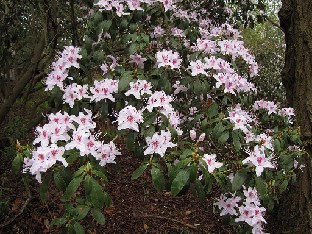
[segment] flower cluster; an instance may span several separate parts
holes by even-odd
[[[274,168],[274,166],[271,161],[271,158],[267,158],[265,152],[265,147],[263,146],[259,147],[258,145],[256,146],[255,146],[253,150],[249,151],[248,150],[249,156],[241,162],[244,164],[247,164],[251,166],[255,166],[256,168],[256,174],[257,176],[261,176],[262,172],[263,172],[264,168]]]
[[[164,51],[159,51],[156,53],[157,65],[158,68],[167,66],[171,68],[171,69],[175,69],[175,68],[179,69],[182,61],[182,59],[180,59],[180,56],[178,52],[174,52],[171,50],[162,50]]]
[[[256,110],[263,109],[267,110],[269,115],[273,113],[277,113],[277,105],[272,101],[258,100],[260,101],[255,101],[254,106],[253,104],[253,109]]]
[[[32,158],[24,158],[24,167],[23,172],[29,171],[31,175],[35,175],[38,182],[41,182],[41,173],[46,171],[58,161],[62,163],[66,168],[68,164],[64,156],[65,150],[77,149],[81,156],[91,155],[101,162],[98,163],[103,166],[107,163],[115,163],[115,157],[120,154],[113,142],[106,144],[97,140],[93,133],[96,126],[95,122],[92,119],[92,115],[91,111],[85,109],[86,114],[80,112],[78,116],[72,115],[68,115],[65,111],[63,115],[61,112],[54,114],[53,113],[48,116],[49,122],[42,127],[38,126],[36,129],[37,136],[32,144],[39,145],[32,153]]]
[[[126,96],[132,95],[137,99],[141,99],[141,97],[145,94],[152,94],[151,87],[152,89],[152,84],[149,82],[145,80],[138,80],[135,82],[131,82],[129,83],[130,87],[130,89],[126,92],[125,93]]]
[[[100,9],[100,11],[106,10],[110,11],[114,10],[119,17],[123,15],[128,15],[131,13],[123,11],[127,8],[132,11],[137,10],[143,10],[143,9],[140,4],[142,3],[153,4],[154,2],[158,2],[162,3],[165,9],[165,11],[174,9],[175,7],[173,0],[122,0],[100,0],[94,5],[98,5]]]
[[[79,48],[72,46],[65,46],[63,52],[59,54],[59,58],[54,62],[52,64],[52,70],[48,75],[48,76],[45,81],[46,86],[46,92],[47,90],[51,90],[56,86],[57,86],[61,89],[63,89],[63,83],[66,78],[71,79],[73,78],[69,77],[68,76],[68,69],[72,67],[79,68],[79,64],[78,61],[82,56],[79,54],[80,50]]]
[[[234,126],[233,130],[238,129],[243,130],[241,131],[247,132],[248,130],[248,126],[249,128],[251,127],[250,123],[253,122],[253,118],[251,117],[247,111],[241,109],[241,108],[240,104],[237,104],[236,106],[229,111],[229,115],[228,119],[234,124]]]
[[[171,140],[171,133],[168,131],[161,130],[161,132],[159,133],[153,133],[155,134],[151,137],[146,137],[147,148],[145,149],[144,154],[145,155],[154,154],[154,153],[158,154],[162,157],[165,155],[167,148],[171,148],[177,146],[177,144],[172,143]]]
[[[117,119],[118,125],[118,130],[125,129],[131,129],[135,131],[139,132],[139,128],[138,123],[142,123],[143,121],[142,113],[139,111],[134,107],[130,105],[128,105],[120,111]]]
[[[252,227],[252,234],[264,234],[262,225],[266,222],[263,216],[264,216],[266,209],[261,206],[257,190],[254,188],[249,187],[248,189],[244,188],[243,192],[245,199],[240,205],[241,198],[239,196],[235,196],[235,194],[221,194],[221,195],[217,202],[213,203],[221,210],[220,216],[229,215],[236,216],[235,222],[244,222],[248,224],[248,225]]]
[[[115,97],[114,99],[113,94],[118,92],[118,85],[119,81],[118,80],[108,79],[104,79],[99,81],[95,80],[94,82],[94,86],[89,88],[92,95],[90,98],[92,102],[94,100],[97,102],[101,100],[108,99],[112,101],[113,102],[115,102]]]

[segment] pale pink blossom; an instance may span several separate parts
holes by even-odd
[[[151,137],[146,137],[147,147],[144,152],[144,155],[154,154],[154,153],[158,154],[162,157],[165,155],[167,148],[171,148],[176,146],[176,144],[172,143],[171,140],[171,133],[168,131],[161,130],[161,132],[159,133],[153,133],[155,134]]]
[[[130,105],[128,106],[127,106],[120,111],[117,119],[118,125],[118,130],[125,129],[131,129],[135,131],[139,132],[139,126],[138,124],[143,122],[143,117],[141,112],[139,111],[134,107]]]
[[[135,55],[130,55],[130,59],[131,59],[129,63],[134,63],[139,67],[137,68],[143,69],[144,67],[144,63],[147,59],[142,57],[142,56],[138,54],[133,54]]]
[[[207,165],[207,169],[209,173],[213,173],[214,170],[221,167],[223,164],[224,163],[217,162],[216,159],[216,154],[204,154],[202,160],[203,158],[203,160]]]
[[[181,65],[182,61],[178,52],[174,52],[171,50],[165,50],[161,51],[158,51],[156,54],[156,58],[157,62],[156,64],[158,68],[166,66],[170,67],[171,69],[175,69],[175,68],[179,69]]]

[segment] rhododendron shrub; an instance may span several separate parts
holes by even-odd
[[[173,196],[179,195],[189,188],[200,197],[210,193],[213,185],[223,191],[219,199],[215,198],[215,204],[220,210],[222,216],[227,216],[235,223],[245,227],[246,232],[263,233],[266,211],[271,210],[280,193],[286,190],[289,184],[295,181],[296,171],[301,166],[299,130],[292,126],[294,113],[292,109],[282,107],[270,101],[253,99],[257,90],[252,80],[257,79],[258,67],[254,58],[244,46],[239,31],[227,24],[216,26],[199,15],[182,10],[172,1],[101,1],[95,4],[95,12],[88,22],[88,32],[84,39],[84,45],[80,48],[69,46],[64,48],[52,66],[51,72],[46,79],[47,90],[64,103],[66,111],[48,115],[48,124],[37,127],[32,156],[24,159],[24,172],[29,171],[40,183],[45,175],[51,173],[55,185],[64,192],[61,201],[66,202],[66,214],[53,223],[72,229],[81,230],[80,220],[90,213],[100,224],[104,224],[105,219],[101,211],[104,205],[109,205],[110,199],[104,188],[108,181],[105,175],[105,164],[115,163],[116,157],[122,157],[122,150],[115,145],[116,139],[124,141],[129,150],[142,159],[142,165],[133,173],[132,180],[140,177],[144,171],[150,171],[153,183],[158,191],[170,190]],[[110,129],[97,128],[104,120],[115,126],[115,133]],[[51,179],[43,179],[43,184]]]

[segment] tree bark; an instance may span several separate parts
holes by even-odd
[[[307,234],[312,233],[312,187],[311,183],[312,173],[311,161],[312,149],[312,60],[312,0],[283,0],[281,9],[279,13],[280,23],[285,35],[286,44],[285,65],[282,72],[283,82],[286,89],[286,94],[289,105],[295,107],[296,118],[296,122],[300,129],[305,149],[308,153],[303,161],[305,165],[302,173],[298,173],[298,180],[296,185],[292,187],[282,200],[278,213],[279,227],[276,233],[302,233]]]
[[[42,34],[39,40],[34,49],[33,55],[30,64],[25,72],[22,73],[20,79],[15,86],[12,91],[10,95],[4,102],[0,107],[0,124],[5,118],[5,117],[25,87],[32,78],[33,77],[38,64],[41,58],[42,53],[44,49],[45,41],[45,37],[43,33]]]

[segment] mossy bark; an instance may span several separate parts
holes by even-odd
[[[305,166],[303,173],[299,172],[297,184],[291,188],[289,192],[283,197],[278,213],[279,226],[275,233],[303,233],[307,234],[312,233],[312,186],[311,182],[312,174],[311,160],[312,150],[312,61],[312,0],[283,0],[281,9],[279,13],[280,23],[285,35],[286,44],[285,65],[282,72],[283,82],[286,89],[286,94],[289,105],[295,107],[296,119],[296,123],[300,128],[303,141],[305,145],[305,150],[309,153],[304,159]]]

